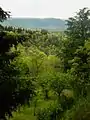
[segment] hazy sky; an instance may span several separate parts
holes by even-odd
[[[62,18],[64,19],[69,17],[73,15],[74,15],[75,12],[79,9],[84,8],[82,7],[86,7],[90,8],[90,0],[0,0],[0,6],[4,8],[6,10],[12,11],[11,12],[12,16],[17,17],[38,17],[43,18],[47,17]]]

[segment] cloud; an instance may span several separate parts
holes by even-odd
[[[12,15],[15,16],[22,17],[20,16],[24,17],[22,16],[26,17],[24,16],[28,17],[26,16],[31,17],[51,17],[64,18],[68,18],[68,17],[73,15],[75,11],[76,12],[79,9],[85,7],[90,7],[90,0],[0,0],[1,6],[5,9],[11,11]]]

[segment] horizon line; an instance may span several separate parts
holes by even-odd
[[[12,16],[9,18],[21,18],[22,19],[23,18],[28,19],[26,18],[35,19],[57,19],[62,20],[66,20],[66,18],[53,17],[34,17],[26,16],[28,17],[24,16]]]

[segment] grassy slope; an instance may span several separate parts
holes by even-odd
[[[35,110],[34,107],[34,99],[32,102],[30,107],[27,106],[21,107],[21,110],[17,112],[13,112],[13,118],[9,119],[10,120],[36,120],[36,116],[34,116],[34,110],[37,111],[39,107],[40,108],[46,108],[51,104],[55,102],[57,98],[51,90],[49,93],[49,99],[48,100],[44,100],[44,96],[42,95],[39,96],[38,94],[37,98],[38,100],[37,105]]]
[[[9,119],[12,120],[36,120],[36,116],[34,116],[34,108],[33,104],[30,108],[26,106],[26,107],[21,108],[21,111],[19,112],[14,112],[13,114],[13,118]],[[45,100],[40,100],[37,105],[36,110],[39,108],[43,108],[48,107],[53,101],[54,103],[54,100],[50,100],[44,101]]]

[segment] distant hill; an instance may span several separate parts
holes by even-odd
[[[28,28],[33,29],[47,29],[50,30],[48,29],[53,30],[64,30],[65,28],[65,21],[60,19],[50,18],[42,18],[44,19],[36,18],[10,18],[10,19],[4,22],[3,25],[8,26],[20,27],[30,29]]]

